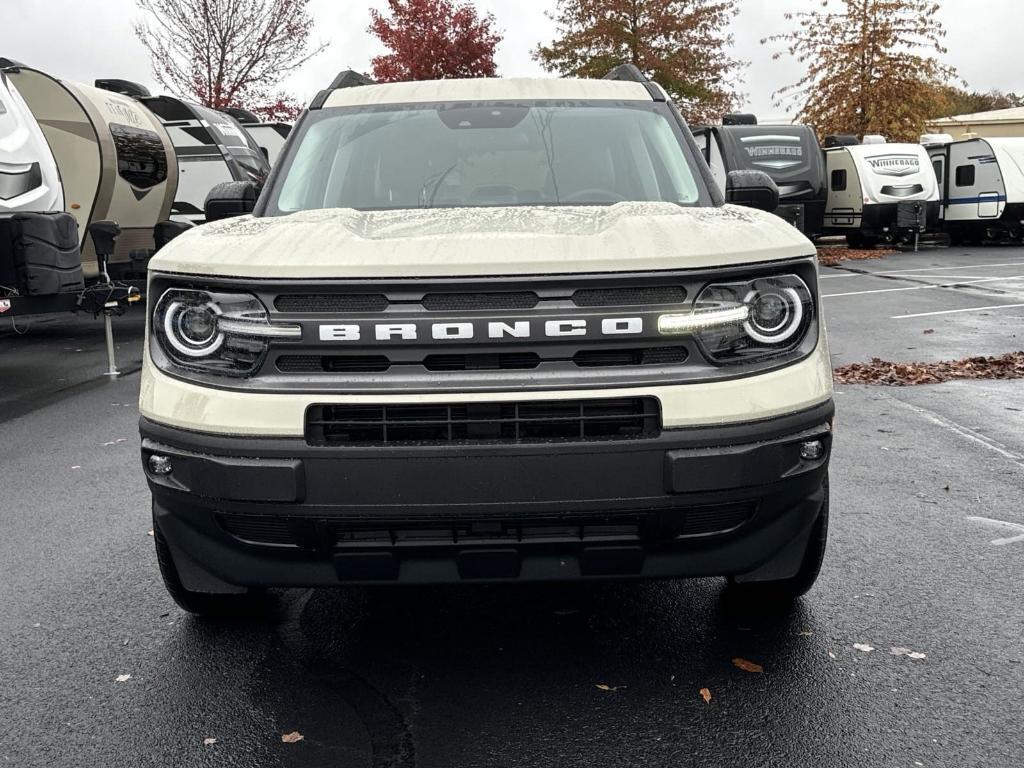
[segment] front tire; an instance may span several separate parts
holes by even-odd
[[[824,497],[819,515],[813,526],[806,550],[799,569],[795,575],[789,578],[772,581],[750,582],[737,582],[734,577],[729,577],[729,596],[745,604],[787,604],[808,592],[814,585],[820,572],[826,550],[829,516],[829,487],[827,477],[824,484]]]
[[[165,588],[176,604],[186,612],[199,616],[212,618],[238,615],[250,612],[254,604],[254,595],[248,591],[240,593],[219,594],[195,592],[187,589],[182,583],[169,545],[162,533],[154,516],[153,525],[153,533],[158,564]]]

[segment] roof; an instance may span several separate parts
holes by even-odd
[[[927,121],[928,126],[952,126],[965,124],[1017,122],[1024,122],[1024,107],[1020,107],[939,118]]]
[[[537,78],[481,78],[389,83],[339,89],[332,91],[323,104],[325,108],[351,106],[466,101],[545,100],[605,100],[652,101],[644,83],[612,80]]]

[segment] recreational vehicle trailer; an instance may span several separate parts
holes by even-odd
[[[0,215],[24,211],[60,211],[64,209],[63,193],[58,169],[52,153],[40,127],[28,106],[6,74],[0,68]]]
[[[824,164],[820,145],[813,129],[808,126],[759,126],[750,122],[738,122],[736,118],[752,116],[728,116],[730,124],[695,128],[693,133],[716,180],[723,189],[728,172],[735,170],[757,170],[766,172],[779,187],[780,203],[774,213],[789,222],[810,238],[820,235],[823,227],[826,198]]]
[[[260,190],[270,172],[270,163],[260,148],[233,117],[221,112],[165,95],[156,97],[143,97],[139,100],[160,118],[169,134],[177,157],[179,173],[178,191],[173,206],[173,220],[198,224],[205,222],[204,203],[208,193],[219,183],[234,181],[251,181]]]
[[[932,143],[928,148],[940,192],[942,225],[954,244],[979,242],[983,240],[1021,240],[1024,233],[1024,138],[977,138],[964,141]]]
[[[236,119],[245,131],[259,147],[271,166],[275,164],[291,131],[292,126],[282,122],[269,122],[261,121],[258,116],[248,110],[235,108],[228,108],[222,111]]]
[[[84,275],[90,279],[99,275],[95,244],[88,234],[90,224],[99,221],[116,221],[121,231],[108,265],[110,278],[127,278],[145,273],[145,263],[155,250],[154,228],[169,216],[177,184],[177,167],[171,141],[157,118],[133,99],[86,85],[58,79],[31,67],[17,66],[4,71],[36,119],[59,170],[63,196],[63,208],[75,219]],[[53,209],[49,204],[35,210]]]
[[[873,143],[869,144],[845,144],[826,148],[824,152],[828,190],[824,228],[825,235],[845,235],[851,247],[870,247],[882,241],[893,242],[911,239],[915,233],[935,229],[938,223],[939,201],[938,187],[926,149],[918,144]]]

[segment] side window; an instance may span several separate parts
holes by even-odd
[[[955,177],[955,184],[959,187],[969,187],[975,184],[975,165],[963,165],[956,168]]]
[[[167,174],[167,159],[164,146],[158,134],[154,132],[118,124],[110,124],[110,130],[114,140],[119,175],[133,186],[143,189],[151,188],[165,181]]]
[[[845,191],[847,187],[847,169],[836,169],[831,172],[830,186],[832,191]]]
[[[932,162],[934,172],[938,183],[941,185],[943,182],[944,164],[941,159],[937,159]]]

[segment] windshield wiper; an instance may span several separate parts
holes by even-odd
[[[427,178],[422,186],[419,198],[420,207],[427,208],[432,207],[441,186],[450,173],[458,166],[458,160],[446,169],[435,174]],[[428,200],[427,191],[432,187]]]

